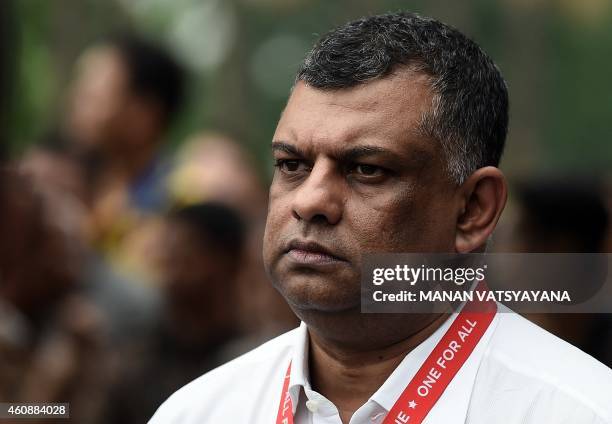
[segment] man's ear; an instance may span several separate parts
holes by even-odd
[[[461,197],[460,201],[463,205],[463,209],[458,217],[456,230],[455,248],[457,253],[468,253],[483,248],[496,226],[507,200],[507,185],[504,175],[497,167],[488,166],[477,170],[462,184],[457,193]]]

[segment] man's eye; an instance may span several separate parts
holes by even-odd
[[[275,165],[276,167],[285,172],[295,172],[299,170],[300,169],[301,161],[297,160],[283,159],[277,159]]]
[[[358,164],[353,167],[354,173],[360,176],[371,177],[382,176],[384,173],[383,169],[379,167],[374,165],[362,164]]]

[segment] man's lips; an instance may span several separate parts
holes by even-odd
[[[286,250],[287,256],[294,262],[306,265],[319,265],[332,264],[340,262],[345,262],[345,260],[324,246],[314,241],[300,240],[292,240],[289,244]]]

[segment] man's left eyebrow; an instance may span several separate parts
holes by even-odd
[[[415,148],[407,155],[377,146],[356,146],[340,153],[337,158],[346,162],[353,162],[369,156],[379,156],[383,159],[395,164],[397,166],[417,168],[421,168],[432,162],[432,155],[426,150]]]
[[[394,152],[377,146],[356,146],[340,153],[339,155],[343,160],[348,161],[353,161],[364,157],[376,155],[382,155],[390,157],[398,156]]]

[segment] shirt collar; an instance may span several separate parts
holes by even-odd
[[[458,312],[454,312],[434,333],[410,352],[377,391],[371,396],[369,400],[377,403],[388,412],[393,406],[398,398],[437,344],[458,316]],[[447,419],[451,416],[464,419],[478,368],[492,334],[498,322],[498,313],[491,324],[466,362],[449,385],[437,405],[429,415],[434,416],[446,411],[443,416]],[[309,342],[308,328],[303,321],[295,335],[293,349],[289,393],[292,399],[294,414],[296,409],[302,389],[310,389],[308,362]]]
[[[293,349],[291,367],[289,393],[292,399],[294,414],[298,403],[300,393],[302,388],[306,389],[310,389],[310,383],[308,378],[309,372],[308,363],[309,341],[308,329],[305,323],[301,322],[300,326],[296,332],[293,344]]]

